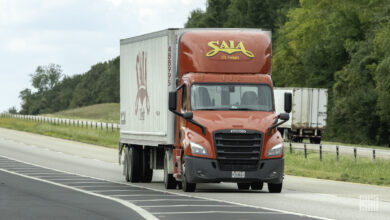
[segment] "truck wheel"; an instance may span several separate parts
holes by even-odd
[[[259,181],[260,182],[255,182],[251,183],[251,189],[254,190],[262,190],[263,186],[263,182]]]
[[[268,188],[270,193],[280,193],[282,190],[282,183],[276,184],[272,183],[268,183]]]
[[[142,182],[149,183],[152,181],[153,171],[154,170],[150,168],[150,148],[146,148],[141,152],[142,156]]]
[[[127,152],[125,159],[126,163],[126,177],[125,177],[127,182],[138,182],[140,178],[139,171],[139,161],[140,157],[138,149],[137,149],[133,146],[129,146]]]
[[[173,174],[168,174],[168,167],[167,163],[168,163],[167,155],[165,152],[164,161],[164,184],[166,189],[176,189],[177,182],[173,176]]]
[[[182,188],[184,192],[194,192],[196,189],[196,183],[190,183],[187,181],[186,172],[186,168],[185,163],[183,160],[182,167]]]
[[[237,183],[238,189],[241,190],[249,190],[249,189],[251,185],[251,183]]]

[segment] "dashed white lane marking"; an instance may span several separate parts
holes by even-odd
[[[48,173],[44,172],[46,173],[38,172],[18,172],[20,173],[32,175],[52,175],[57,174],[58,176],[58,173],[56,172]]]
[[[152,214],[144,209],[129,202],[113,197],[111,197],[103,195],[88,191],[58,183],[53,182],[22,174],[7,170],[0,168],[0,171],[6,172],[12,174],[39,181],[58,186],[65,188],[70,189],[94,196],[103,198],[111,200],[119,203],[133,210],[145,219],[149,220],[157,220],[159,219]]]
[[[199,201],[204,200],[230,204],[245,207],[249,207],[258,209],[262,209],[286,214],[289,214],[301,217],[305,217],[323,220],[336,220],[334,219],[325,217],[321,217],[312,215],[289,211],[266,207],[251,205],[242,203],[223,200],[191,195],[187,195],[175,192],[169,192],[169,193],[187,197],[190,198],[194,198],[199,199],[201,200],[196,200],[194,201]],[[22,161],[17,159],[8,157],[6,156],[2,156],[2,157],[19,162],[51,170],[69,174],[74,175],[100,180],[104,181],[108,181],[100,178],[77,174],[72,173],[43,166],[27,162]],[[120,184],[126,184],[127,186],[136,187],[141,189],[145,189],[157,192],[161,192],[166,193],[166,191],[164,190],[155,189],[143,186],[126,183],[124,183],[116,181],[111,181],[110,179],[110,182]],[[121,202],[123,200],[117,199]],[[190,200],[193,201],[195,200]]]
[[[19,166],[11,169],[16,170],[42,170],[42,168],[27,167],[25,168]]]
[[[272,212],[260,212],[262,211],[256,212],[237,211],[196,211],[192,212],[152,212],[152,214],[157,215],[171,215],[194,214],[213,214],[217,213],[226,214],[226,213],[233,214],[264,214],[281,215],[285,215],[288,213]]]
[[[141,206],[139,207],[146,208],[161,208],[168,207],[166,208],[173,207],[240,207],[242,206],[232,205],[213,205],[209,204],[205,205],[194,205],[189,204],[185,205],[151,205]]]

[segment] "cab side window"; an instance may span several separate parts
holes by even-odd
[[[182,88],[182,104],[181,108],[182,106],[182,111],[187,111],[187,88],[185,84]]]

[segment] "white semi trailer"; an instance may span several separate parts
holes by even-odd
[[[275,108],[277,114],[284,112],[284,93],[292,93],[292,110],[290,114],[290,120],[278,127],[279,130],[285,139],[289,139],[296,142],[302,142],[303,138],[309,138],[311,143],[320,143],[322,135],[324,132],[326,127],[327,109],[328,96],[327,89],[317,88],[274,88]]]

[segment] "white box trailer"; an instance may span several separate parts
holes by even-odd
[[[175,91],[176,55],[176,29],[169,29],[149,34],[122,40],[120,42],[120,121],[121,126],[120,141],[121,142],[152,146],[174,144],[174,123],[175,115],[168,110],[168,95],[170,91]]]
[[[277,114],[284,112],[284,92],[292,93],[292,110],[290,114],[290,120],[283,124],[278,128],[284,137],[301,143],[303,138],[310,138],[311,143],[320,143],[322,134],[325,130],[326,126],[327,112],[327,106],[328,98],[327,89],[315,88],[274,88],[275,108]]]

